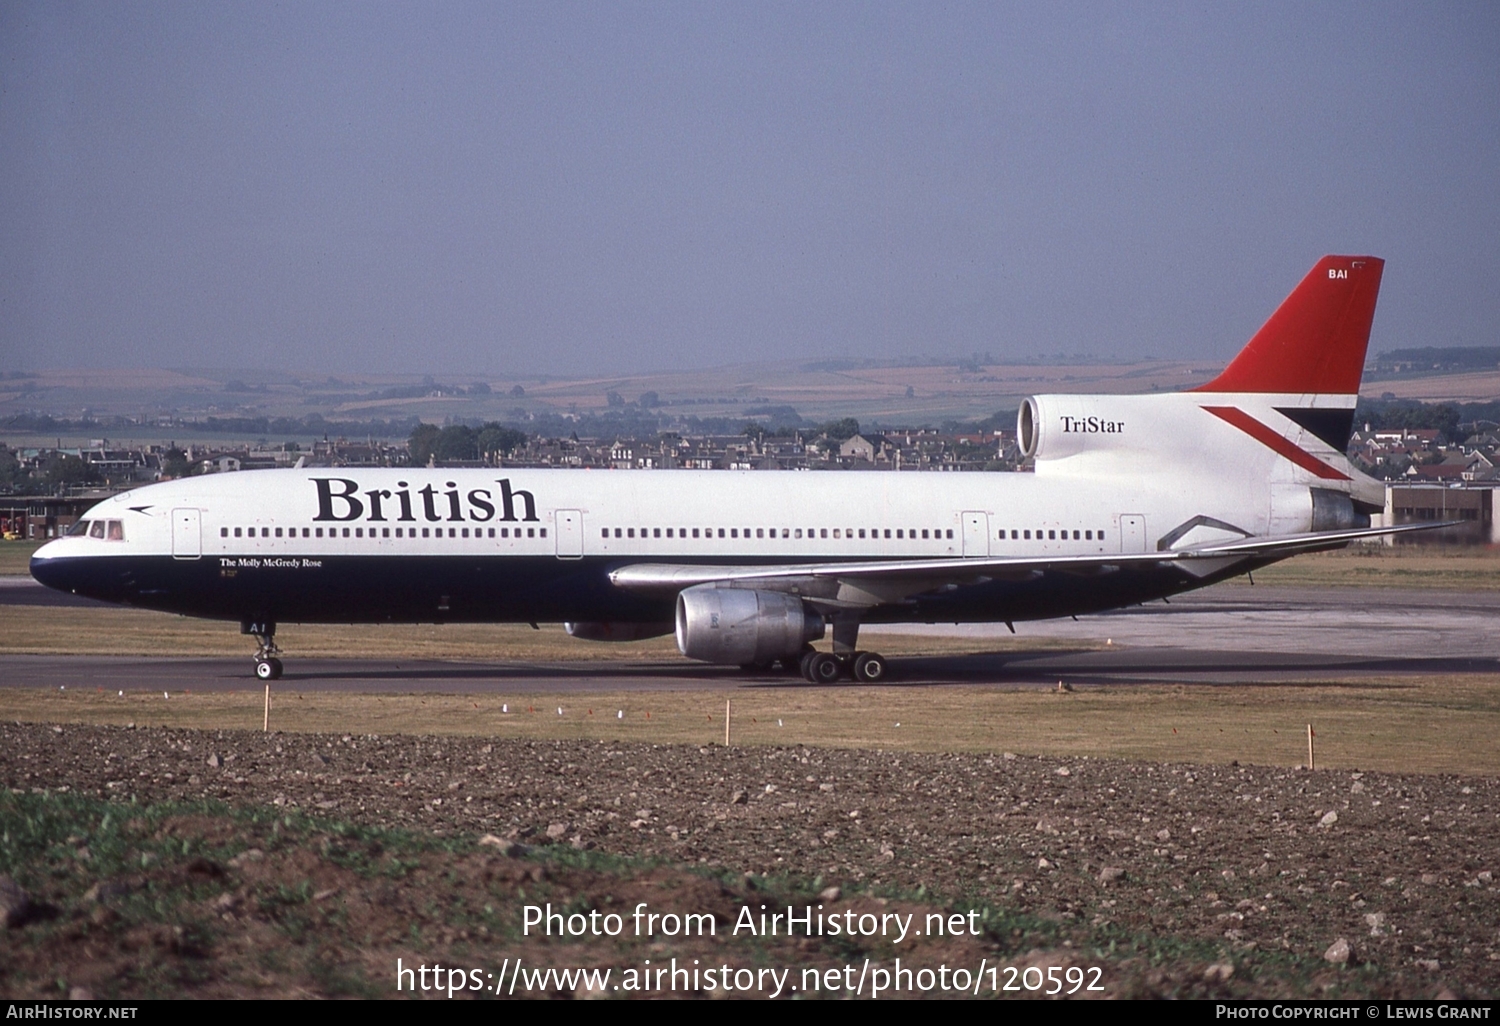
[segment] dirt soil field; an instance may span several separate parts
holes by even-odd
[[[792,970],[787,985],[806,984],[803,969],[837,970],[851,991],[864,966],[979,970],[982,965],[1100,970],[1101,996],[1495,997],[1500,976],[1500,897],[1494,878],[1500,842],[1500,783],[1492,779],[989,755],[409,736],[287,734],[7,723],[0,733],[0,866],[31,898],[0,938],[0,991],[12,996],[394,996],[396,961],[502,973],[519,956],[529,966],[612,968],[616,982],[646,963]],[[959,914],[961,936],[767,938],[731,933],[744,910],[764,905],[855,915]],[[715,937],[522,937],[522,907],[548,903],[569,913],[651,911],[713,914]],[[532,994],[586,996],[554,978]],[[844,996],[844,989],[797,990],[794,996]]]

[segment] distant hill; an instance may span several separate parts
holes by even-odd
[[[1422,376],[1479,371],[1492,371],[1500,367],[1500,346],[1478,346],[1474,347],[1428,347],[1397,349],[1379,353],[1366,369],[1366,380],[1387,377]]]

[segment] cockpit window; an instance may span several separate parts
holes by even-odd
[[[123,524],[121,520],[108,520],[108,540],[115,541],[124,541]]]
[[[100,539],[104,538],[105,534],[105,521],[101,520],[96,520],[91,523],[89,534],[90,537]]]
[[[86,536],[91,522],[87,520],[78,520],[71,528],[68,532],[68,536]]]

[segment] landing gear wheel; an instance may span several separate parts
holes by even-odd
[[[830,684],[839,680],[844,675],[844,665],[839,659],[831,654],[823,652],[817,652],[809,656],[805,664],[805,675],[809,682],[816,684]]]
[[[279,679],[283,673],[283,664],[277,656],[281,652],[275,642],[275,622],[268,620],[244,620],[241,624],[241,633],[253,635],[257,642],[257,649],[254,656],[255,666],[255,673],[258,679],[266,681]]]
[[[797,664],[797,668],[803,678],[811,683],[815,682],[811,674],[810,663],[819,653],[815,650],[810,649],[802,654]]]
[[[852,674],[855,680],[872,683],[885,679],[887,672],[887,664],[883,657],[876,653],[863,652],[856,654],[852,663]]]

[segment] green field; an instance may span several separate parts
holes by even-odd
[[[705,745],[723,743],[726,700],[731,703],[731,741],[737,745],[800,745],[892,750],[994,752],[1070,757],[1093,756],[1158,762],[1239,763],[1290,766],[1307,763],[1307,725],[1316,729],[1316,767],[1428,773],[1500,774],[1500,680],[1471,677],[1460,679],[1355,680],[1258,686],[1134,685],[1063,692],[990,688],[812,687],[793,685],[724,691],[599,692],[554,694],[490,692],[459,695],[381,695],[272,690],[271,728],[291,732],[405,734],[614,740]],[[249,678],[238,693],[66,691],[4,691],[2,715],[13,720],[260,730],[266,692]]]
[[[29,573],[29,563],[31,556],[42,543],[27,541],[0,541],[0,575],[25,575]]]

